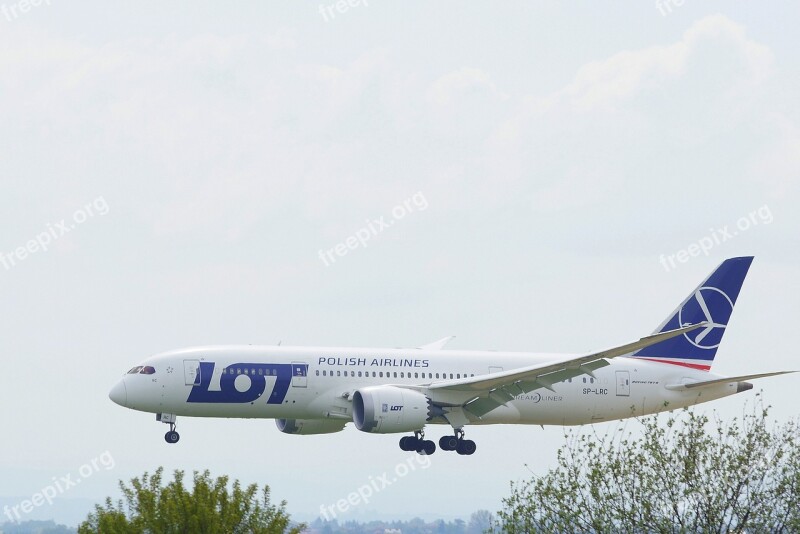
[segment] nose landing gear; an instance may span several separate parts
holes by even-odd
[[[168,424],[170,429],[165,435],[165,441],[170,444],[173,444],[178,442],[180,438],[179,432],[175,431],[176,426],[176,422],[177,416],[173,414],[157,414],[157,420],[163,423]]]
[[[181,437],[178,432],[174,430],[175,425],[174,424],[169,427],[172,429],[165,434],[165,441],[170,444],[177,443]]]

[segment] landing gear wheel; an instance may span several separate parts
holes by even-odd
[[[401,450],[410,452],[411,451],[416,451],[418,446],[418,441],[416,437],[412,436],[405,436],[401,438],[399,443]]]
[[[176,427],[176,421],[177,417],[175,414],[163,413],[156,413],[156,420],[165,424],[169,425],[169,431],[165,435],[165,441],[168,443],[173,444],[178,442],[180,438],[179,433],[175,431]]]
[[[422,455],[430,455],[434,454],[436,450],[436,446],[434,442],[429,440],[420,440],[418,445],[417,452]]]
[[[402,451],[415,451],[420,454],[427,455],[433,454],[436,450],[436,446],[434,442],[429,440],[424,439],[424,430],[419,430],[414,432],[414,436],[405,436],[400,439],[399,444]]]
[[[456,450],[459,455],[472,455],[476,450],[476,445],[474,441],[470,440],[459,440],[458,446]]]
[[[439,441],[439,447],[444,451],[452,451],[457,449],[459,443],[459,439],[455,436],[442,436]]]

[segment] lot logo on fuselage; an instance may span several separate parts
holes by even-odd
[[[294,376],[303,377],[307,376],[308,364],[235,363],[228,366],[215,373],[215,362],[199,362],[199,380],[195,382],[187,399],[188,403],[244,403],[253,402],[265,396],[268,383],[272,383],[272,389],[266,402],[268,404],[280,404],[284,401]]]

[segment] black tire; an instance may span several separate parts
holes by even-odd
[[[401,450],[406,451],[415,451],[417,448],[417,439],[412,436],[405,436],[401,438],[399,443]]]
[[[434,442],[429,440],[421,440],[419,445],[416,451],[420,454],[426,455],[430,455],[434,454],[436,450],[436,446]]]
[[[165,434],[165,441],[168,443],[173,444],[178,442],[180,438],[178,432],[174,431],[170,431]]]
[[[458,443],[458,439],[454,436],[442,436],[439,441],[439,448],[445,451],[453,451],[457,449]]]
[[[474,441],[470,440],[463,440],[462,443],[463,445],[464,455],[471,455],[475,453],[476,449],[476,445]]]

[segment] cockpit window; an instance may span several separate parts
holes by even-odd
[[[144,374],[148,375],[155,374],[156,371],[154,367],[150,366],[137,366],[129,370],[127,374]]]

